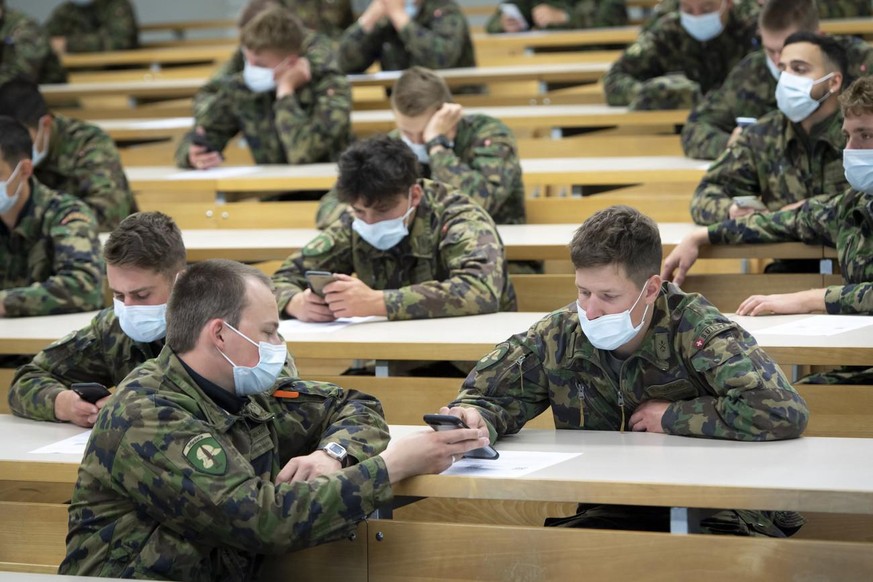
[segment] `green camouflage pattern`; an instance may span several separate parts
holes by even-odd
[[[677,98],[670,95],[671,83],[656,80],[662,77],[675,77],[683,75],[698,86],[703,95],[720,86],[730,71],[754,46],[756,23],[741,20],[732,9],[724,31],[718,37],[706,42],[700,42],[691,37],[681,26],[678,13],[671,13],[658,20],[648,31],[642,32],[635,43],[629,46],[612,66],[603,80],[606,100],[609,105],[624,106],[633,103],[637,109],[665,109],[673,106]],[[657,86],[644,92],[645,98],[637,98],[647,82],[653,82]]]
[[[734,196],[758,196],[771,212],[801,200],[818,196],[829,198],[849,188],[844,173],[842,154],[846,141],[842,131],[842,117],[838,112],[813,127],[812,135],[807,138],[800,128],[777,110],[769,113],[759,119],[757,123],[746,128],[732,147],[727,150],[711,165],[693,195],[690,207],[692,220],[697,224],[708,225],[729,218],[728,212]]]
[[[775,93],[777,81],[769,72],[764,51],[760,50],[748,55],[732,70],[721,87],[710,92],[702,102],[692,110],[681,134],[683,150],[687,156],[699,159],[715,159],[725,151],[731,134],[735,127],[737,117],[748,117],[759,118],[777,108]],[[873,48],[865,41],[855,37],[833,36],[846,50],[849,67],[848,75],[852,78],[863,76],[873,70]],[[848,79],[843,86],[851,84]]]
[[[491,313],[516,310],[516,296],[508,276],[504,248],[494,222],[480,205],[470,202],[468,197],[437,182],[421,180],[423,194],[407,236],[396,246],[383,252],[368,244],[352,228],[353,215],[347,211],[300,251],[290,256],[272,277],[281,314],[293,296],[307,288],[305,271],[323,270],[335,273],[354,274],[372,289],[384,291],[388,320],[418,319]]]
[[[422,0],[418,13],[403,30],[397,31],[387,19],[377,24],[368,35],[357,22],[344,31],[339,44],[339,66],[347,73],[362,73],[378,60],[383,71],[402,70],[415,66],[437,69],[476,67],[475,52],[466,18],[455,0]]]
[[[51,37],[64,37],[66,41],[66,51],[72,53],[114,51],[134,49],[138,46],[138,27],[135,10],[130,0],[94,0],[90,5],[78,6],[71,2],[63,2],[53,10],[44,26]]]
[[[351,0],[277,0],[283,5],[290,9],[304,24],[308,28],[317,31],[337,42],[345,30],[355,22],[355,17]]]
[[[40,182],[51,188],[79,198],[88,204],[97,218],[100,231],[111,231],[127,216],[137,211],[137,206],[123,169],[118,149],[111,138],[102,129],[91,123],[53,114],[53,123],[47,157],[35,169],[35,175]]]
[[[215,77],[199,92],[194,105],[195,127],[202,127],[210,144],[219,151],[223,151],[229,141],[239,133],[243,134],[256,164],[303,164],[335,161],[349,143],[351,132],[350,116],[352,104],[351,88],[348,80],[338,67],[332,43],[328,38],[316,33],[307,33],[301,52],[310,62],[312,80],[292,94],[276,100],[275,91],[258,94],[247,88],[240,71],[226,78]],[[175,157],[178,167],[189,168],[188,151],[192,138],[188,135],[180,141]]]
[[[622,363],[619,382],[613,378],[603,352],[593,347],[581,331],[575,302],[535,323],[527,332],[513,336],[479,361],[464,383],[457,399],[450,406],[475,406],[489,425],[492,442],[498,437],[517,432],[529,421],[550,407],[557,429],[622,430],[638,405],[653,398],[671,401],[661,421],[666,434],[752,441],[797,438],[807,425],[808,409],[779,368],[746,331],[728,319],[698,294],[686,294],[671,283],[665,283],[654,305],[653,321],[639,350]]]
[[[422,164],[423,177],[440,182],[466,195],[485,209],[497,224],[521,224],[525,222],[524,191],[521,167],[515,139],[511,130],[501,120],[482,114],[467,114],[462,117],[458,124],[453,149],[436,152],[430,158],[430,164]],[[338,201],[335,190],[331,190],[320,201],[316,218],[317,228],[324,229],[336,220],[345,210],[345,205]],[[389,135],[400,140],[400,131],[394,130]]]
[[[0,272],[0,300],[8,317],[36,316],[88,311],[102,307],[103,263],[95,218],[88,206],[79,199],[53,191],[31,178],[31,196],[22,209],[15,227],[11,230],[0,222],[0,264],[4,267]]]
[[[816,2],[820,19],[857,17],[862,16],[869,16],[873,13],[870,0],[819,0]],[[734,0],[735,9],[747,20],[757,22],[761,6],[758,0]],[[644,27],[651,27],[656,20],[668,13],[678,11],[679,7],[679,0],[661,0],[656,6]]]
[[[0,16],[0,69],[0,85],[18,77],[21,77],[36,83],[66,83],[66,74],[49,42],[49,38],[44,29],[33,19],[21,12],[7,8],[2,8],[2,16]]]
[[[628,23],[628,18],[625,0],[517,0],[511,3],[517,6],[529,25],[533,26],[533,19],[532,12],[533,8],[541,4],[545,4],[562,9],[568,13],[569,21],[565,24],[550,25],[545,29],[575,29],[623,26]],[[501,12],[498,8],[485,25],[486,32],[493,33],[500,33],[504,32],[501,22]]]
[[[293,399],[261,395],[248,398],[238,415],[221,408],[202,391],[168,347],[158,357],[140,366],[126,379],[99,414],[80,467],[70,509],[67,556],[58,569],[60,574],[211,582],[217,580],[232,582],[256,579],[262,555],[288,552],[348,536],[359,521],[392,498],[388,474],[381,457],[372,457],[385,449],[389,438],[379,402],[374,398],[327,383],[287,380],[276,387],[300,393]],[[290,458],[311,453],[331,441],[343,445],[359,463],[310,481],[276,485],[273,481]]]

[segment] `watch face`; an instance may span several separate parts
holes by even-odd
[[[323,449],[331,456],[339,460],[344,459],[347,453],[344,447],[336,443],[328,443]]]

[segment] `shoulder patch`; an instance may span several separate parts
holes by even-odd
[[[491,352],[485,356],[476,364],[475,369],[478,371],[482,371],[502,360],[509,350],[509,343],[504,343],[499,345]]]
[[[642,49],[641,45],[637,41],[627,49],[627,54],[634,57],[638,56],[642,53]]]
[[[66,225],[69,223],[76,221],[90,222],[93,220],[88,215],[82,212],[78,211],[72,211],[63,217],[60,222],[61,225]]]
[[[321,233],[303,247],[302,252],[303,256],[317,256],[326,253],[334,247],[335,243],[333,237],[326,233]]]
[[[190,439],[183,449],[183,453],[190,464],[197,470],[204,473],[215,475],[224,475],[227,468],[227,457],[225,452],[222,447],[214,437],[209,433],[203,433]]]
[[[708,325],[699,332],[694,340],[693,344],[696,349],[701,349],[708,343],[710,339],[723,332],[734,327],[734,324],[730,322],[721,322]]]

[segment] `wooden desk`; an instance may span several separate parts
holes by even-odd
[[[170,64],[195,63],[221,63],[230,59],[236,48],[225,43],[207,46],[193,46],[182,48],[143,48],[120,51],[110,51],[90,53],[67,53],[62,56],[62,65],[69,70],[89,68],[96,69],[119,65],[148,67],[152,68]]]
[[[611,67],[611,60],[602,62],[567,63],[549,64],[527,64],[506,66],[469,67],[461,68],[441,69],[435,72],[446,81],[449,86],[525,81],[536,81],[542,83],[579,83],[599,81]],[[383,71],[369,74],[349,74],[349,79],[354,87],[392,87],[403,71]]]

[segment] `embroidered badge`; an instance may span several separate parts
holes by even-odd
[[[210,433],[204,433],[190,439],[183,449],[183,453],[191,465],[196,469],[201,472],[214,475],[223,475],[227,469],[227,459],[226,454],[222,447]]]

